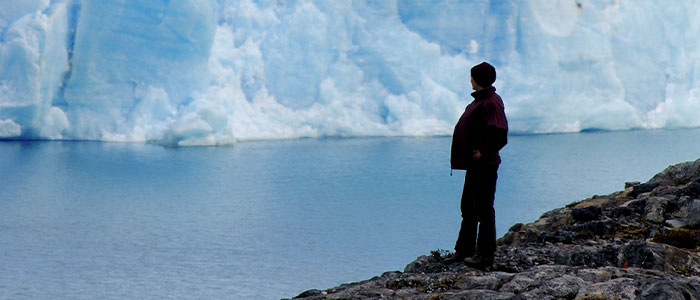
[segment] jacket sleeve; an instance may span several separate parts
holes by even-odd
[[[484,154],[494,154],[501,150],[507,143],[507,123],[503,109],[494,103],[489,103],[483,107],[483,125],[481,137],[477,145],[477,149]]]
[[[502,149],[507,143],[507,130],[505,129],[494,126],[487,126],[484,130],[484,134],[480,144],[478,148],[482,153],[491,154],[496,153]]]

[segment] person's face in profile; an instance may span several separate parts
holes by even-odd
[[[473,90],[477,91],[481,89],[481,87],[477,84],[475,82],[473,78],[473,77],[470,76],[470,80],[472,87]]]

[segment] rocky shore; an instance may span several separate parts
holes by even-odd
[[[408,264],[403,272],[389,272],[365,281],[346,284],[326,290],[307,290],[293,299],[549,299],[661,299],[700,300],[700,181],[700,160],[669,167],[645,183],[626,183],[623,191],[604,196],[597,196],[544,213],[535,223],[514,225],[498,242],[499,246],[493,267],[486,270],[477,270],[462,264],[447,265],[442,262],[449,253],[442,251],[435,251]]]

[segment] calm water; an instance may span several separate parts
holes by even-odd
[[[0,299],[271,299],[291,297],[309,288],[327,288],[343,282],[362,280],[389,270],[402,270],[407,263],[433,249],[451,249],[459,226],[459,201],[464,172],[449,173],[449,138],[385,138],[377,139],[336,139],[238,143],[234,147],[168,148],[152,145],[86,142],[0,142]],[[504,149],[496,202],[498,234],[502,235],[512,223],[533,221],[543,212],[595,194],[605,194],[622,189],[625,181],[645,181],[668,165],[700,157],[700,129],[689,130],[610,132],[532,136],[511,136],[509,145]]]

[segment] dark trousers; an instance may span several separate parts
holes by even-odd
[[[461,254],[468,256],[474,255],[476,250],[478,255],[484,257],[491,257],[495,254],[496,246],[495,213],[493,205],[495,196],[498,166],[494,166],[475,169],[466,171],[464,186],[461,201],[461,206],[462,222],[458,238],[454,249]]]

